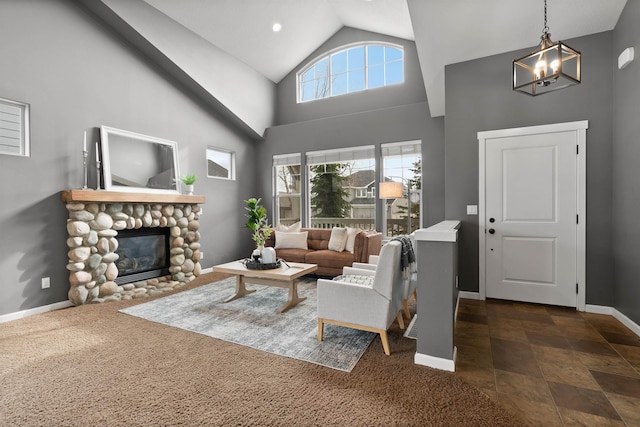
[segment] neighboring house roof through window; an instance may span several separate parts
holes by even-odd
[[[397,84],[404,82],[404,58],[402,46],[383,43],[375,43],[369,42],[336,49],[321,56],[305,67],[297,74],[298,94],[298,102],[305,102],[359,91]]]

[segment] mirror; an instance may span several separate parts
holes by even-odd
[[[109,127],[102,125],[100,130],[101,140],[102,170],[104,189],[114,191],[147,192],[178,193],[179,172],[178,165],[178,148],[176,142]]]

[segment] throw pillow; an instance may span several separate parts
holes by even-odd
[[[282,249],[286,248],[297,249],[308,249],[307,240],[308,231],[300,232],[284,232],[275,230],[275,249]]]
[[[344,251],[347,241],[347,229],[339,227],[333,227],[328,245],[328,249],[333,251],[340,252]]]
[[[359,228],[355,228],[347,227],[347,239],[345,247],[345,250],[351,252],[349,253],[353,253],[354,251],[355,242],[356,236],[361,230]]]
[[[289,226],[287,226],[282,224],[278,224],[276,227],[276,231],[287,232],[299,232],[301,227],[301,222],[299,221]]]

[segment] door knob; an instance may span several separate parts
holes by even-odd
[[[490,223],[494,223],[495,222],[495,218],[490,218],[489,221]]]
[[[492,228],[488,230],[490,234],[494,234],[495,233],[495,229]]]

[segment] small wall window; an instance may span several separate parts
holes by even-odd
[[[0,154],[4,154],[22,156],[30,156],[29,116],[29,104],[0,98]]]
[[[402,83],[404,82],[403,50],[401,46],[386,44],[375,44],[367,43],[334,50],[328,54],[320,57],[297,74],[298,90],[298,102],[305,102],[370,89]]]
[[[217,178],[222,179],[235,180],[235,153],[233,152],[213,147],[208,147],[206,152],[207,162],[207,176],[210,178]]]

